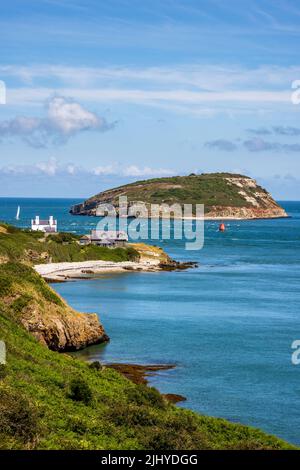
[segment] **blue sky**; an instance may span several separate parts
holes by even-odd
[[[230,171],[248,174],[270,189],[277,199],[300,199],[300,104],[292,104],[292,82],[300,79],[299,47],[300,43],[300,4],[295,0],[229,0],[225,2],[220,0],[105,0],[11,0],[1,6],[0,31],[0,79],[6,84],[6,104],[0,104],[0,196],[37,196],[86,197],[109,187],[147,177],[214,171]]]

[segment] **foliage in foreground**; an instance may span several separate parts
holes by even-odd
[[[103,367],[98,363],[91,366],[70,356],[53,352],[40,344],[21,325],[21,318],[25,308],[38,300],[41,308],[54,309],[63,302],[29,265],[35,260],[49,260],[49,256],[56,261],[73,260],[77,257],[95,256],[99,259],[106,259],[99,256],[131,257],[138,253],[133,249],[111,249],[92,247],[89,251],[68,238],[67,245],[64,236],[57,241],[52,239],[39,241],[41,234],[22,231],[0,223],[0,339],[5,341],[7,349],[7,366],[0,366],[0,449],[124,449],[172,450],[185,449],[288,449],[293,447],[272,436],[268,436],[261,431],[222,420],[198,415],[170,404],[155,389],[133,384],[114,370]]]
[[[277,438],[267,435],[258,430],[228,422],[224,420],[202,416],[176,407],[168,403],[155,389],[142,385],[133,384],[110,368],[91,367],[86,363],[69,356],[53,352],[41,345],[28,333],[11,318],[11,314],[5,305],[0,304],[0,338],[6,342],[8,353],[8,361],[0,376],[0,449],[146,449],[151,450],[204,449],[287,449],[292,447]]]
[[[129,246],[123,248],[119,247],[114,249],[92,245],[84,246],[80,246],[78,243],[79,236],[68,233],[60,233],[46,237],[42,232],[32,232],[28,230],[22,230],[0,222],[0,260],[23,261],[31,263],[56,262],[76,262],[94,260],[101,260],[118,262],[127,261],[133,261],[139,259],[139,253],[133,248]]]

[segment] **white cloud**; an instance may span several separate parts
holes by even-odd
[[[36,164],[36,168],[42,172],[50,176],[54,176],[56,173],[58,169],[58,164],[56,159],[55,158],[51,158],[47,161],[43,162],[39,162]]]
[[[127,88],[129,82],[143,84],[143,88],[156,85],[161,86],[176,85],[195,88],[206,91],[244,89],[263,89],[286,88],[287,83],[291,83],[295,78],[300,76],[300,66],[281,67],[274,65],[265,65],[254,68],[247,68],[238,66],[185,64],[181,65],[175,64],[168,67],[163,66],[139,68],[135,67],[70,67],[58,65],[49,65],[45,64],[36,66],[8,65],[0,65],[0,76],[5,77],[12,77],[19,79],[20,83],[31,84],[41,83],[45,80],[53,79],[59,87],[65,84],[71,87],[76,84],[83,88],[98,88],[100,84],[109,85],[123,83]]]
[[[271,65],[254,68],[244,68],[237,66],[203,65],[174,65],[167,67],[147,67],[143,68],[131,67],[66,67],[58,65],[25,66],[0,66],[0,77],[13,77],[17,87],[8,90],[8,104],[15,105],[25,104],[30,105],[38,104],[54,92],[63,96],[72,96],[74,99],[92,103],[105,103],[110,102],[131,103],[143,106],[156,106],[177,113],[189,113],[196,116],[210,115],[227,112],[245,113],[249,111],[255,113],[278,110],[285,106],[296,112],[296,107],[291,106],[291,82],[300,76],[300,66],[280,67]]]
[[[55,97],[49,101],[48,110],[47,124],[66,136],[69,136],[83,130],[104,130],[107,126],[104,119],[84,108],[79,104],[63,97]]]
[[[0,121],[0,138],[10,138],[19,137],[28,144],[37,148],[45,147],[50,144],[60,144],[64,143],[72,136],[84,131],[93,131],[104,132],[114,127],[115,123],[108,124],[105,119],[88,110],[78,103],[70,99],[63,96],[56,96],[48,100],[46,107],[46,117],[39,118],[33,117],[19,116],[9,120],[4,121]]]
[[[75,174],[77,169],[75,165],[71,164],[68,164],[66,168],[66,170],[69,175],[73,175]]]
[[[97,176],[109,175],[113,175],[120,174],[120,171],[119,166],[114,164],[115,165],[98,166],[92,170],[92,173]]]
[[[68,89],[59,89],[58,92],[63,95],[67,94],[75,99],[78,99],[89,102],[103,102],[112,101],[129,102],[141,104],[147,104],[147,102],[168,102],[193,104],[229,102],[244,103],[282,103],[291,104],[291,95],[290,91],[284,90],[273,91],[261,90],[235,90],[206,92],[180,89],[156,90],[146,90],[135,88],[92,88],[88,89],[74,88]],[[10,103],[13,104],[27,103],[27,104],[46,100],[49,95],[53,93],[53,89],[45,88],[30,89],[20,88],[10,90]]]
[[[51,158],[45,161],[41,161],[34,164],[28,165],[10,165],[0,168],[0,173],[15,175],[40,175],[55,176],[58,172],[65,171],[65,168],[63,168],[59,165],[58,161],[55,157],[51,157]]]
[[[173,171],[174,170],[161,168],[156,169],[148,167],[145,167],[141,168],[135,165],[131,165],[124,169],[122,174],[125,176],[134,176],[138,177],[145,176],[149,177],[154,176],[168,176],[172,175]]]
[[[52,157],[45,161],[41,161],[31,165],[11,165],[0,168],[0,173],[12,174],[16,175],[20,174],[27,175],[46,175],[54,177],[56,175],[61,174],[66,175],[71,177],[79,174],[84,175],[88,175],[97,177],[108,176],[114,176],[122,178],[127,177],[140,177],[163,176],[169,176],[173,174],[175,170],[163,168],[140,167],[136,165],[125,166],[116,162],[109,165],[98,166],[91,169],[83,168],[72,163],[69,163],[65,165],[59,163],[59,161],[54,157]]]
[[[111,175],[126,177],[145,177],[171,175],[175,172],[171,169],[163,168],[157,168],[157,169],[145,166],[146,167],[140,167],[136,165],[130,165],[125,167],[117,163],[113,163],[115,164],[103,166],[99,166],[93,169],[92,172],[93,174],[98,176]]]

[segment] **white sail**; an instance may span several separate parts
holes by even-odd
[[[17,209],[16,220],[19,220],[20,216],[20,207],[19,205]]]

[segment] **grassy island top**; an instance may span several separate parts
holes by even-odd
[[[130,184],[121,186],[101,193],[88,200],[90,201],[102,195],[107,195],[112,191],[121,192],[125,191],[129,201],[136,201],[140,200],[154,204],[163,202],[168,204],[177,203],[186,203],[195,204],[200,202],[206,205],[208,208],[214,205],[243,207],[245,204],[245,199],[240,195],[237,187],[229,184],[226,178],[242,178],[251,179],[245,176],[227,173],[214,173],[212,174],[207,174],[183,176],[165,177],[138,181]]]
[[[94,215],[98,205],[109,203],[118,208],[120,196],[126,196],[129,205],[140,201],[146,204],[166,204],[170,205],[177,204],[190,204],[194,206],[198,204],[204,204],[206,215],[224,215],[224,209],[229,208],[236,210],[236,216],[240,210],[247,209],[248,213],[243,215],[251,218],[251,210],[254,217],[285,216],[284,210],[276,203],[270,194],[253,179],[245,175],[226,173],[211,173],[197,175],[165,177],[143,180],[106,190],[93,196],[82,203],[71,207],[71,214]]]

